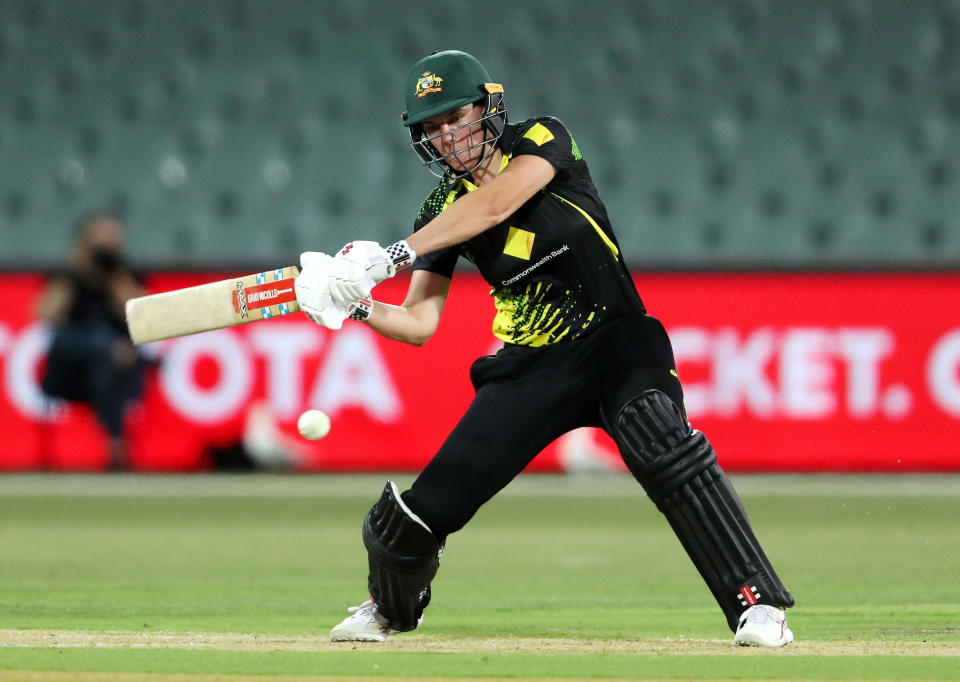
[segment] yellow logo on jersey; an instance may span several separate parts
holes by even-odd
[[[536,123],[522,136],[531,140],[539,146],[540,146],[554,139],[554,135],[546,127],[540,123]]]
[[[503,253],[524,260],[529,260],[531,256],[535,235],[534,233],[510,226]]]
[[[442,92],[441,84],[444,79],[427,70],[417,81],[415,87],[415,93],[418,98],[421,98],[427,94],[434,92]]]

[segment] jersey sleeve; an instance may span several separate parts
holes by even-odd
[[[513,157],[524,155],[538,156],[546,160],[560,172],[568,171],[583,158],[576,144],[564,125],[555,117],[542,117],[525,121],[518,126],[517,135],[510,150]]]
[[[424,270],[452,278],[459,255],[459,247],[452,246],[417,257],[411,267],[412,270]],[[433,191],[423,203],[414,224],[414,232],[418,231],[438,215],[442,208],[445,192],[442,184]]]
[[[413,270],[424,270],[450,278],[452,278],[459,255],[459,248],[455,246],[438,250],[422,256],[417,256],[411,268]]]

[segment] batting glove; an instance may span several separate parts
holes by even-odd
[[[384,280],[394,276],[398,270],[407,267],[413,263],[416,255],[405,241],[401,240],[384,249],[378,243],[370,241],[356,241],[348,243],[337,253],[330,271],[330,291],[332,299],[337,305],[346,306],[368,297],[372,288]]]
[[[301,267],[300,275],[295,279],[295,290],[298,303],[301,309],[311,321],[319,325],[335,330],[341,329],[343,321],[350,315],[345,306],[339,306],[333,302],[330,292],[330,268],[333,258],[321,252],[303,252],[300,257]]]

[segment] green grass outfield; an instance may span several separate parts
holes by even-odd
[[[798,640],[781,651],[731,648],[724,619],[664,520],[629,477],[522,477],[482,510],[466,529],[450,538],[423,627],[380,644],[330,644],[328,629],[365,597],[366,559],[359,533],[363,516],[382,488],[384,476],[0,476],[0,681],[210,682],[264,679],[406,678],[639,679],[960,679],[960,477],[735,477],[760,540],[798,602],[788,615]],[[402,488],[412,478],[396,476]]]

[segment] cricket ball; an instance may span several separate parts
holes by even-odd
[[[298,419],[297,426],[300,435],[309,440],[317,440],[322,438],[327,435],[331,427],[331,421],[327,414],[320,410],[312,409],[302,413]]]

